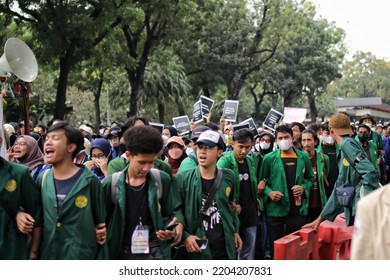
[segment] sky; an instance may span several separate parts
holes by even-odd
[[[338,27],[342,28],[346,33],[345,42],[350,52],[348,57],[351,57],[356,51],[370,52],[379,59],[390,60],[390,18],[389,14],[390,10],[390,1],[386,0],[309,0],[315,4],[318,16],[328,19],[328,21],[334,21]]]

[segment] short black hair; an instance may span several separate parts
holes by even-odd
[[[305,127],[302,123],[298,122],[293,122],[288,126],[291,128],[295,126],[298,126],[300,131],[301,132],[306,129],[305,128]]]
[[[66,138],[67,138],[67,144],[73,144],[77,145],[75,150],[72,154],[72,158],[74,159],[74,158],[80,151],[84,149],[84,139],[83,135],[79,129],[77,129],[69,124],[68,122],[64,121],[58,121],[53,125],[48,128],[47,134],[54,131],[59,130],[64,130]]]
[[[129,151],[132,155],[143,154],[156,154],[160,152],[163,146],[163,141],[162,136],[158,130],[151,126],[133,126],[127,130],[124,134],[124,142],[126,146],[127,151]]]
[[[282,126],[278,126],[275,130],[275,138],[277,138],[279,132],[280,133],[288,133],[292,136],[291,137],[293,136],[293,132],[290,126],[286,125],[280,125]]]
[[[361,124],[359,125],[357,130],[359,130],[359,128],[364,128],[369,132],[367,133],[371,134],[371,130],[370,127],[369,127],[365,124]]]
[[[309,129],[313,130],[316,134],[319,130],[323,129],[322,125],[321,124],[313,123],[309,125],[308,128]]]
[[[319,141],[320,142],[317,134],[314,130],[310,129],[306,129],[302,131],[298,139],[298,140],[301,144],[302,140],[302,135],[305,134],[310,134],[312,135],[315,142],[317,142],[317,145],[316,143],[315,148],[319,145]]]
[[[125,133],[126,130],[134,126],[134,125],[138,120],[142,121],[145,125],[149,125],[149,123],[146,118],[142,116],[135,115],[130,117],[126,120],[121,128],[123,133]]]
[[[233,137],[233,141],[236,141],[240,143],[243,143],[249,140],[252,142],[254,141],[254,137],[253,133],[250,129],[246,128],[242,128],[234,132]]]
[[[218,125],[216,123],[212,122],[209,122],[204,124],[205,126],[210,128],[210,129],[214,131],[218,131]]]

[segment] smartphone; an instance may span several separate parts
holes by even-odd
[[[176,224],[172,224],[166,227],[164,230],[173,230],[178,224],[177,222]]]
[[[205,250],[206,249],[208,244],[208,240],[206,239],[197,239],[196,242],[201,250]]]

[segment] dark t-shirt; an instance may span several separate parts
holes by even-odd
[[[287,183],[287,187],[289,196],[290,204],[290,215],[299,215],[299,208],[295,205],[295,201],[293,193],[291,189],[295,184],[296,175],[297,159],[298,158],[283,158],[282,156],[282,160],[284,168]]]
[[[320,192],[318,182],[318,176],[316,162],[316,155],[314,155],[310,160],[314,175],[314,181],[312,186],[310,190],[309,204],[309,208],[322,208],[320,196]]]
[[[80,177],[84,170],[83,168],[80,168],[76,174],[69,178],[64,180],[58,180],[54,178],[55,187],[57,200],[57,208],[58,214],[59,216],[62,210],[63,204],[67,196]]]
[[[329,186],[325,186],[325,192],[328,199],[333,191],[334,185],[338,177],[339,172],[338,167],[338,162],[336,154],[336,146],[334,145],[328,146],[323,144],[322,147],[323,153],[327,155],[329,158],[329,162],[330,164],[327,177],[329,184]]]
[[[131,241],[132,235],[135,229],[140,223],[140,217],[143,226],[149,226],[149,242],[155,243],[156,237],[155,231],[153,223],[148,206],[148,189],[149,185],[147,179],[144,184],[136,187],[126,184],[126,206],[125,229],[123,241],[123,246],[127,247],[131,246]]]
[[[241,212],[239,216],[240,222],[240,227],[244,228],[258,225],[257,224],[257,211],[255,203],[252,197],[251,186],[251,179],[249,175],[249,170],[246,160],[242,163],[238,163],[237,161],[240,179],[240,196],[239,203],[241,207]]]
[[[224,234],[222,222],[221,218],[215,198],[214,199],[211,206],[207,209],[206,214],[203,219],[203,226],[205,230],[208,241],[208,245],[213,259],[229,259],[226,251],[226,247]],[[207,199],[208,194],[212,186],[214,179],[208,180],[202,178],[202,207]]]

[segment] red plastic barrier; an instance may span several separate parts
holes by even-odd
[[[305,228],[290,234],[274,242],[274,260],[307,260],[311,259],[318,260],[332,260],[337,259],[346,260],[350,259],[350,250],[353,226],[347,227],[345,223],[344,215],[340,214],[335,220],[334,222],[324,221],[319,227],[318,232],[316,232],[312,229]]]
[[[318,240],[316,253],[314,257],[320,260],[330,260],[337,259],[346,260],[350,259],[350,251],[353,228],[353,226],[347,227],[345,223],[344,214],[340,214],[335,220],[334,222],[324,221],[320,226],[318,232]]]
[[[306,229],[306,228],[295,232],[275,241],[274,242],[274,259],[285,260],[306,260],[313,259],[313,251],[315,247],[317,236],[316,232],[312,229]]]

